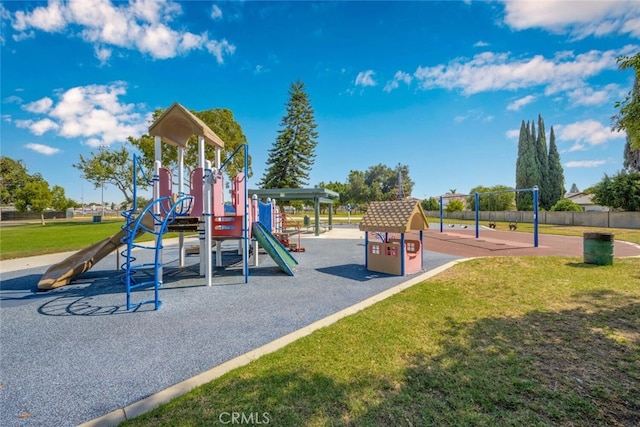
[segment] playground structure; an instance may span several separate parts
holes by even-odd
[[[423,269],[423,232],[428,229],[428,221],[419,201],[412,199],[390,201],[371,202],[359,226],[360,231],[365,231],[365,265],[367,270],[403,276],[418,272]],[[379,241],[373,239],[377,237]]]
[[[531,192],[533,196],[533,222],[534,228],[533,233],[534,241],[533,243],[535,248],[539,247],[539,217],[538,213],[539,205],[539,190],[536,185],[532,188],[496,191],[490,192],[474,193],[475,207],[475,238],[478,239],[480,234],[480,212],[479,208],[481,196],[508,193]],[[443,200],[446,196],[440,196],[439,211],[440,232],[442,233],[444,229],[443,220]],[[517,231],[517,221],[511,220],[509,222],[509,231]],[[490,215],[488,225],[489,229],[495,229],[496,225],[495,220]],[[463,195],[456,195],[456,197],[460,197]]]
[[[138,214],[137,198],[138,160],[134,155],[133,165],[134,187],[132,208],[123,212],[126,222],[117,234],[85,249],[48,269],[38,284],[38,290],[47,290],[68,284],[73,277],[86,271],[106,255],[124,245],[125,249],[120,253],[125,261],[119,266],[124,274],[121,281],[126,285],[127,310],[152,302],[156,310],[160,307],[159,290],[163,280],[162,238],[166,231],[179,232],[179,267],[185,267],[186,249],[184,243],[184,233],[197,231],[199,238],[199,274],[205,278],[205,284],[211,287],[214,266],[212,258],[213,241],[216,245],[215,267],[222,267],[222,240],[238,239],[244,282],[248,283],[251,234],[258,236],[253,251],[254,266],[258,264],[258,242],[288,275],[293,275],[292,268],[297,262],[270,232],[279,227],[275,201],[264,204],[255,197],[249,202],[246,180],[248,168],[248,144],[242,144],[221,164],[221,153],[224,143],[206,124],[178,103],[174,103],[149,127],[149,134],[154,137],[154,173],[150,182],[153,187],[153,200]],[[230,204],[224,202],[224,166],[241,150],[244,154],[244,169],[232,179]],[[187,194],[186,190],[184,155],[189,139],[194,135],[198,137],[198,166],[191,171]],[[177,189],[171,171],[162,165],[162,143],[178,147]],[[131,298],[134,289],[154,290],[153,299],[132,303]],[[144,263],[136,262],[139,256],[134,250],[154,250],[153,262]],[[213,146],[215,155],[214,164],[205,158],[205,144]],[[144,232],[154,235],[153,241],[141,243],[135,240]]]

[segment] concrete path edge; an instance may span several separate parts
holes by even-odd
[[[407,281],[315,322],[311,324],[237,357],[193,377],[183,381],[148,397],[84,423],[78,427],[103,427],[114,426],[127,420],[132,419],[147,412],[221,376],[237,368],[247,365],[260,357],[274,352],[297,340],[310,334],[317,330],[335,323],[341,319],[358,312],[372,305],[439,274],[457,264],[475,258],[464,258],[451,261],[443,265],[423,273]]]

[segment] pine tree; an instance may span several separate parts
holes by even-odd
[[[537,157],[540,170],[539,194],[540,198],[540,204],[544,209],[548,210],[554,205],[551,203],[551,197],[549,189],[549,169],[547,147],[544,122],[540,114],[538,117],[538,135],[536,143]]]
[[[527,125],[523,120],[521,125],[518,152],[519,153],[516,164],[516,188],[532,188],[533,186],[540,185],[540,171],[537,159],[535,139],[533,137],[532,127],[527,121]],[[531,193],[527,192],[518,192],[516,195],[516,208],[519,210],[533,210],[533,197]]]
[[[573,183],[569,191],[569,193],[579,193],[580,191],[579,189],[575,183]]]
[[[286,105],[286,114],[282,119],[276,140],[270,150],[267,162],[268,167],[261,181],[258,185],[262,188],[300,188],[308,183],[310,170],[314,163],[318,134],[316,130],[317,125],[314,118],[314,111],[304,90],[304,84],[299,80],[291,84],[289,92],[289,99]]]
[[[555,136],[553,127],[550,128],[550,137],[548,161],[549,175],[549,202],[552,206],[564,197],[565,192],[563,168],[561,167],[560,157],[555,140]]]

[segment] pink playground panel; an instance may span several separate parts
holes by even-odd
[[[193,198],[192,203],[191,210],[189,214],[192,217],[198,217],[202,215],[203,211],[203,182],[204,170],[201,168],[196,168],[191,172],[190,183],[190,194]]]
[[[169,199],[161,203],[165,211],[168,212],[171,208],[173,198],[172,181],[172,175],[170,170],[166,168],[159,168],[159,197],[169,197]]]
[[[221,216],[225,216],[224,203],[224,179],[222,173],[218,173],[214,184],[212,198],[212,209],[214,217]]]
[[[244,178],[244,173],[238,173],[234,178],[232,182],[232,190],[231,199],[232,205],[236,213],[244,211],[244,198],[246,182]]]

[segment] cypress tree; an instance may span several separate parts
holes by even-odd
[[[516,164],[516,188],[531,188],[536,185],[540,186],[540,171],[537,159],[535,139],[533,137],[532,127],[527,121],[527,126],[523,120],[521,125],[518,152],[519,153]],[[516,195],[516,206],[517,210],[533,210],[533,194],[526,192],[518,192]]]
[[[539,186],[540,204],[545,210],[549,210],[554,204],[550,204],[551,198],[549,190],[549,167],[545,129],[544,122],[540,114],[538,117],[538,134],[536,146],[538,162],[540,169],[540,179]]]
[[[286,114],[282,119],[276,140],[268,153],[267,165],[269,165],[261,181],[258,185],[262,188],[300,188],[308,183],[311,167],[314,163],[318,134],[316,130],[317,125],[314,118],[314,112],[309,99],[304,90],[304,84],[299,80],[291,84],[289,92],[289,99],[286,105]]]
[[[548,202],[552,206],[564,197],[565,192],[563,168],[561,167],[560,157],[555,140],[555,136],[553,127],[550,128],[550,137],[548,161],[549,177],[549,198]]]

